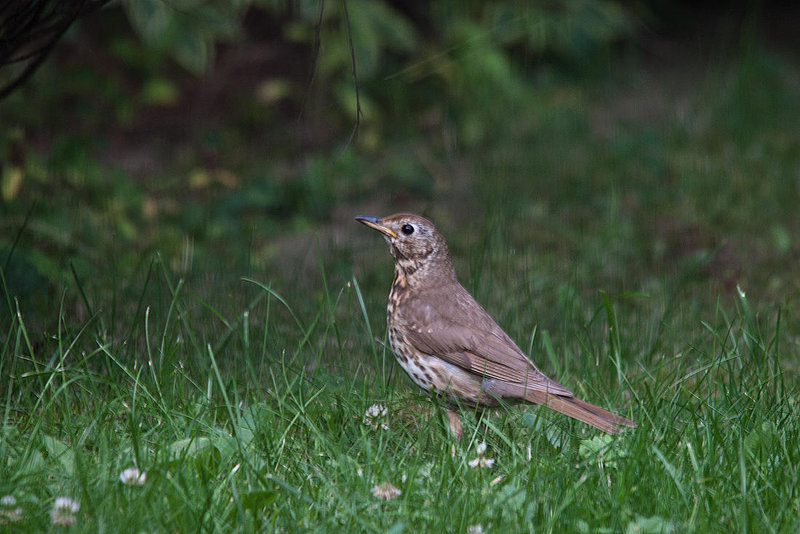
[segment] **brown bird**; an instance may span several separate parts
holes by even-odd
[[[636,427],[633,421],[578,399],[563,386],[544,375],[466,290],[458,282],[445,239],[429,220],[414,214],[401,213],[382,218],[357,215],[356,220],[382,233],[388,242],[396,266],[387,309],[387,322],[389,342],[398,362],[409,376],[419,387],[448,401],[447,413],[451,431],[458,440],[461,434],[461,423],[455,408],[459,406],[497,407],[501,400],[512,403],[526,402],[543,405],[609,433],[619,433],[623,426]]]

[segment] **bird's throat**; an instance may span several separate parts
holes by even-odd
[[[405,275],[402,270],[399,266],[395,268],[395,272],[392,287],[392,292],[403,292],[408,289],[408,283]]]

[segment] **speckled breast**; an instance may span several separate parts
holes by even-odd
[[[417,351],[408,341],[407,334],[408,323],[410,318],[403,315],[403,301],[410,297],[409,289],[400,271],[396,273],[389,297],[387,309],[387,327],[390,346],[398,362],[414,383],[428,393],[439,395],[459,404],[493,406],[497,405],[496,399],[483,390],[481,378],[455,365],[446,362],[435,356]]]
[[[397,311],[398,307],[402,305],[402,301],[408,296],[408,289],[402,274],[396,273],[394,281],[389,296],[387,308],[387,327],[390,346],[398,362],[416,385],[428,392],[436,388],[434,380],[434,371],[428,363],[429,355],[419,354],[407,340],[404,327],[399,324]]]

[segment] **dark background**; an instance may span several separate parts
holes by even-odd
[[[77,17],[36,73],[0,102],[0,252],[7,297],[19,298],[38,325],[53,325],[53,304],[59,301],[69,315],[84,321],[93,300],[124,313],[140,301],[155,259],[209,297],[215,295],[236,310],[246,299],[239,277],[253,276],[302,295],[319,285],[321,263],[339,285],[355,272],[372,282],[370,264],[387,270],[388,260],[371,235],[354,226],[352,215],[414,210],[433,217],[450,239],[464,276],[478,284],[495,248],[550,253],[592,292],[599,286],[619,291],[640,290],[667,278],[694,279],[703,299],[733,293],[740,282],[775,302],[798,291],[792,276],[798,257],[797,35],[798,9],[790,3],[592,2],[244,2],[152,1],[109,4]],[[0,72],[5,83],[19,75],[25,63],[6,64]]]

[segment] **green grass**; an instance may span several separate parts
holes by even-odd
[[[301,316],[275,290],[259,283],[256,299],[237,316],[218,319],[226,326],[209,329],[207,317],[216,313],[179,284],[173,285],[166,270],[157,274],[172,291],[158,313],[151,307],[131,321],[129,337],[116,339],[100,330],[100,315],[75,328],[63,320],[53,338],[34,342],[21,305],[2,348],[3,397],[2,494],[13,495],[22,509],[21,529],[47,530],[50,505],[58,495],[80,500],[74,530],[169,531],[231,530],[460,531],[478,524],[491,531],[796,531],[800,523],[797,492],[800,470],[798,399],[795,384],[781,369],[783,331],[779,312],[762,319],[742,295],[734,302],[716,304],[693,331],[681,333],[681,351],[641,357],[638,336],[654,328],[670,339],[676,334],[642,319],[633,333],[624,303],[596,297],[593,320],[606,337],[592,336],[593,324],[571,339],[538,333],[531,341],[537,361],[585,398],[635,416],[640,427],[616,437],[606,436],[561,416],[531,407],[495,411],[479,426],[467,412],[464,440],[454,444],[440,410],[399,373],[384,345],[382,317],[365,309],[356,278],[340,287],[326,287],[314,316]],[[364,413],[373,404],[385,405],[388,429],[364,423]],[[132,465],[147,473],[142,487],[122,485],[118,475]],[[402,491],[393,501],[377,500],[371,489],[387,480]],[[487,442],[491,468],[469,467],[478,443]]]
[[[797,379],[800,278],[797,259],[800,114],[792,63],[769,55],[743,58],[724,73],[714,73],[682,113],[656,124],[616,121],[610,134],[592,123],[593,114],[615,106],[615,94],[564,81],[535,83],[537,107],[510,109],[490,141],[473,148],[466,164],[437,137],[389,147],[379,162],[364,154],[327,162],[317,154],[303,172],[315,199],[348,215],[324,217],[309,229],[313,206],[295,223],[258,222],[260,211],[240,213],[234,192],[212,213],[207,236],[190,223],[155,217],[142,233],[166,236],[118,241],[100,231],[111,217],[119,233],[137,205],[87,222],[67,208],[46,225],[34,218],[18,243],[30,262],[57,270],[47,294],[3,283],[0,356],[0,496],[13,495],[16,505],[0,507],[0,529],[49,530],[51,504],[61,495],[80,501],[73,531],[290,531],[463,532],[475,524],[493,532],[797,532],[800,528],[800,410]],[[640,427],[613,438],[536,407],[510,407],[488,413],[477,426],[475,414],[465,411],[463,441],[452,441],[442,409],[411,385],[385,346],[384,310],[391,277],[390,259],[381,240],[350,220],[349,203],[399,192],[422,169],[430,169],[433,185],[414,189],[450,242],[460,280],[545,371],[585,399],[634,418]],[[43,235],[73,217],[85,223],[67,236],[79,243],[69,263]],[[275,234],[303,237],[314,231],[320,236],[315,247],[293,250]],[[365,412],[374,404],[386,406],[388,429],[364,423]],[[143,486],[126,486],[118,477],[132,465],[147,473]],[[371,490],[387,481],[402,491],[393,500],[378,500]],[[482,441],[495,464],[487,468],[469,467]],[[79,156],[94,181],[107,180],[100,164]],[[200,214],[219,196],[211,195],[189,203]],[[359,194],[349,197],[347,176],[358,170]],[[26,227],[24,208],[14,204],[15,229]],[[13,273],[18,281],[36,270],[22,264]],[[122,190],[127,202],[151,193]],[[281,205],[293,203],[289,188],[280,192]],[[396,165],[409,174],[390,184]],[[176,178],[167,197],[182,186]],[[7,523],[18,507],[19,522]]]

